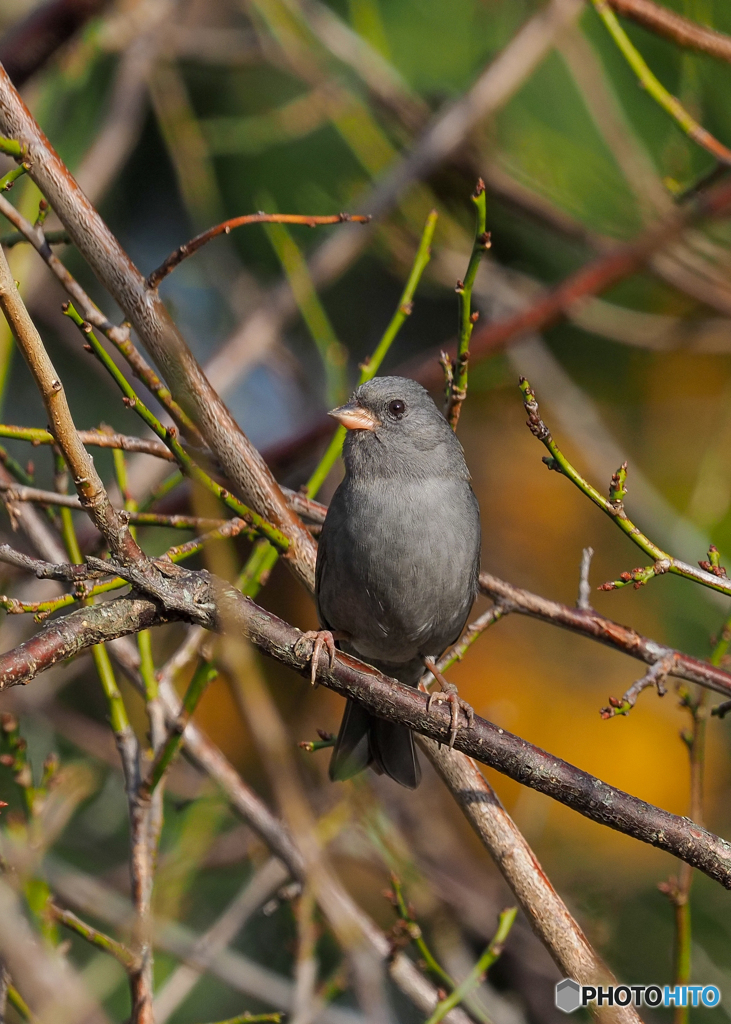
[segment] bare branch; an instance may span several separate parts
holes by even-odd
[[[621,698],[609,698],[609,706],[602,709],[600,713],[603,719],[608,719],[617,715],[623,715],[628,713],[634,705],[640,693],[648,687],[655,686],[659,696],[664,696],[667,691],[664,685],[666,679],[673,666],[674,660],[673,654],[669,653],[657,661],[649,668],[642,678],[636,681],[625,693]]]
[[[532,850],[506,811],[489,783],[471,760],[431,740],[421,737],[419,743],[446,784],[468,820],[494,860],[520,904],[534,930],[566,977],[573,978],[583,985],[612,984],[614,980],[607,966],[600,960],[572,915],[551,884]],[[638,1024],[640,1019],[634,1007],[614,1007],[603,1010],[602,1020]]]
[[[580,570],[580,579],[578,596],[577,601],[577,608],[583,611],[592,611],[591,600],[591,587],[589,579],[590,566],[594,551],[590,546],[583,549]]]
[[[165,277],[170,273],[185,259],[192,255],[208,242],[221,234],[229,234],[231,230],[250,224],[269,223],[305,225],[312,228],[322,225],[329,225],[350,222],[365,224],[372,220],[369,215],[341,213],[336,215],[320,216],[281,214],[269,214],[259,212],[229,219],[207,230],[181,246],[167,257],[160,266],[148,275],[146,282],[148,287],[156,289]]]
[[[141,438],[97,430],[77,430],[80,441],[85,445],[111,449],[117,449],[145,454],[169,461],[174,461],[174,457],[170,450],[161,442],[152,438]],[[28,441],[33,445],[54,445],[55,441],[52,434],[40,428],[27,428],[0,424],[0,436]]]
[[[669,8],[653,2],[653,0],[607,0],[608,4],[618,13],[670,40],[680,46],[704,52],[731,63],[731,37],[718,31],[687,18]]]
[[[454,747],[521,783],[556,799],[596,822],[663,849],[731,888],[731,845],[692,822],[655,807],[605,783],[475,715],[473,726],[459,729]],[[309,657],[296,651],[301,632],[202,572],[180,574],[175,581],[154,579],[151,584],[140,574],[139,581],[166,599],[172,597],[172,608],[165,613],[169,618],[182,616],[215,629],[221,620],[264,652],[309,679],[311,668]],[[37,635],[0,658],[0,689],[31,680],[37,673],[93,644],[128,634],[164,621],[161,606],[143,598],[126,598],[82,610],[49,624]],[[373,714],[393,720],[437,741],[446,742],[450,734],[451,714],[440,707],[428,712],[426,695],[387,677],[347,655],[339,653],[331,669],[328,652],[321,653],[317,681],[358,702]],[[187,593],[174,594],[175,586]]]
[[[42,396],[54,437],[63,453],[83,505],[117,557],[125,562],[140,561],[144,556],[131,536],[126,523],[113,508],[92,460],[79,439],[68,405],[62,384],[44,347],[41,339],[21,299],[4,253],[0,248],[0,306],[10,326]]]
[[[246,437],[203,373],[156,291],[147,286],[145,280],[81,190],[28,111],[4,70],[0,67],[0,130],[22,144],[31,175],[56,212],[77,247],[133,325],[138,335],[163,373],[173,395],[198,427],[229,478],[245,500],[279,528],[290,540],[287,559],[299,577],[311,588],[314,579],[315,545],[304,525],[288,506],[278,485],[259,454]]]
[[[587,636],[651,665],[667,657],[673,662],[667,673],[727,695],[731,692],[731,675],[720,668],[644,637],[632,629],[604,617],[595,611],[573,608],[518,588],[487,573],[481,573],[480,586],[483,593],[499,602],[504,612],[515,612],[533,617]]]

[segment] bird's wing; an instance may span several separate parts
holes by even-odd
[[[319,540],[316,567],[315,586],[315,597],[316,609],[319,623],[323,629],[332,629],[323,612],[319,597],[321,589],[322,578],[326,570],[327,554],[327,534],[323,531]]]

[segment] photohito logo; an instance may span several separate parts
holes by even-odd
[[[673,986],[639,985],[582,986],[573,979],[564,979],[555,986],[555,1006],[567,1014],[590,1004],[614,1006],[626,1006],[632,1004],[636,1007],[644,1006],[651,1007],[687,1006],[712,1008],[718,1005],[721,999],[720,990],[714,985],[677,985]]]

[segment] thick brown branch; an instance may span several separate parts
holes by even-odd
[[[84,194],[42,132],[13,86],[4,69],[0,67],[0,131],[23,144],[30,175],[51,204],[75,244],[97,276],[120,306],[162,372],[174,397],[198,427],[229,478],[243,499],[284,533],[290,541],[287,557],[298,576],[311,588],[314,580],[315,544],[301,520],[292,512],[268,468],[210,384],[171,318],[156,290],[148,287],[144,278]]]
[[[592,820],[673,854],[731,889],[731,845],[693,822],[658,808],[609,785],[475,715],[474,725],[459,729],[455,747],[484,764],[568,806]],[[127,598],[79,611],[49,624],[35,637],[0,658],[0,688],[26,682],[52,664],[78,653],[89,645],[131,633],[163,621],[161,606],[142,598]],[[204,573],[180,575],[179,588],[191,587],[190,593],[177,595],[173,617],[183,616],[215,629],[221,620],[242,633],[263,652],[309,679],[310,665],[305,655],[294,653],[301,632]],[[372,713],[404,725],[432,739],[445,743],[450,733],[450,711],[438,707],[428,712],[426,695],[385,676],[346,654],[339,654],[332,670],[326,651],[320,657],[318,681],[342,695],[362,703]]]
[[[720,668],[644,637],[633,630],[604,617],[592,609],[585,610],[564,605],[516,587],[487,573],[481,573],[480,586],[483,593],[500,602],[503,610],[527,615],[587,636],[651,665],[664,660],[669,665],[668,674],[700,685],[728,696],[731,692],[731,675]]]
[[[651,0],[606,0],[617,13],[670,40],[677,45],[707,53],[717,58],[731,62],[731,37],[683,16],[674,11]]]
[[[28,683],[38,674],[58,663],[68,659],[95,644],[133,633],[169,620],[158,604],[146,598],[131,597],[119,599],[80,610],[54,621],[21,645],[0,657],[0,692],[9,686]]]
[[[552,886],[536,856],[501,803],[497,795],[471,759],[421,736],[419,743],[457,801],[465,816],[492,857],[520,904],[531,926],[548,950],[563,973],[583,985],[611,984],[614,980],[608,968],[597,955],[563,901]],[[640,1019],[635,1008],[616,1006],[612,1008],[605,1007],[600,1014],[601,1020],[639,1024]]]

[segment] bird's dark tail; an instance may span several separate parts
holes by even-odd
[[[406,788],[415,789],[421,780],[421,771],[415,748],[412,732],[406,727],[371,715],[356,702],[348,700],[329,767],[330,778],[334,781],[344,781],[364,770],[370,765],[380,774],[385,774]]]

